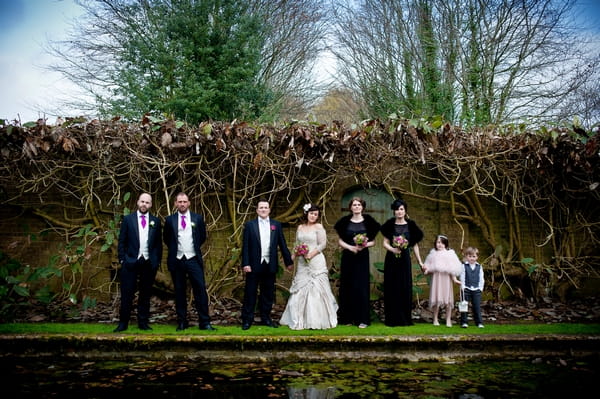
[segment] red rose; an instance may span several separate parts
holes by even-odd
[[[275,225],[271,225],[271,230],[274,231],[276,230],[276,226]]]

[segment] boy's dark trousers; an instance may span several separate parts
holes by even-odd
[[[481,290],[470,290],[466,288],[464,290],[464,300],[465,300],[471,303],[471,307],[475,324],[476,325],[482,324],[481,309]],[[461,312],[460,315],[461,320],[460,321],[461,325],[467,324],[468,312]]]

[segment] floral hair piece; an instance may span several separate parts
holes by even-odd
[[[312,206],[310,203],[308,203],[303,206],[304,213],[307,213]]]

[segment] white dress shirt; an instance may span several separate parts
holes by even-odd
[[[260,216],[258,219],[260,237],[261,249],[261,262],[269,263],[270,237],[271,231],[270,226],[270,222],[269,218],[262,219]]]
[[[143,256],[147,260],[149,259],[148,240],[149,229],[150,223],[150,217],[149,213],[143,214],[138,210],[137,213],[138,228],[139,234],[139,246],[138,259],[139,259]],[[142,225],[142,215],[144,215],[146,220],[146,225],[144,228]]]

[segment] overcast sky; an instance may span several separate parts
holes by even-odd
[[[0,23],[0,85],[2,92],[0,96],[0,119],[19,119],[23,122],[31,121],[46,115],[41,110],[52,108],[52,100],[59,97],[60,93],[69,92],[72,86],[58,74],[52,74],[39,67],[50,62],[50,58],[44,53],[43,46],[48,38],[57,39],[64,37],[70,20],[81,14],[80,8],[76,6],[74,0],[0,0],[0,15],[2,19]],[[49,123],[53,123],[56,118],[47,116]]]
[[[71,84],[59,75],[50,73],[40,67],[51,61],[42,48],[48,39],[57,40],[64,38],[70,22],[82,13],[74,0],[0,0],[0,70],[0,119],[20,119],[22,123],[36,120],[40,117],[48,117],[48,123],[54,123],[56,116],[45,114],[44,110],[53,109],[57,99],[72,91]],[[594,27],[600,35],[600,0],[581,0],[578,11],[583,23]],[[63,116],[78,116],[72,114]]]

